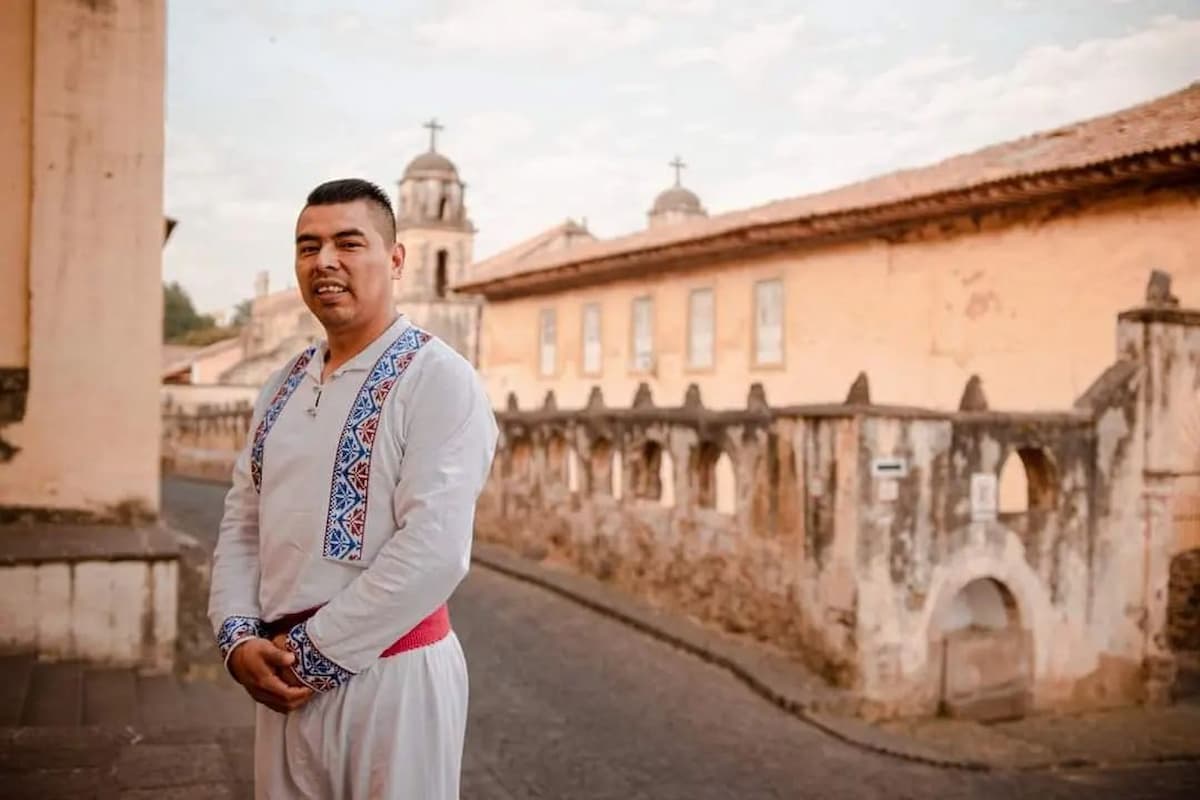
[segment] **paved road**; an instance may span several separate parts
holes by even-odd
[[[476,568],[451,601],[453,621],[468,656],[472,685],[463,792],[464,800],[522,800],[540,798],[580,800],[701,800],[923,798],[1149,798],[1200,797],[1200,765],[1166,765],[1102,772],[1019,774],[975,773],[926,767],[866,752],[828,737],[758,697],[725,672],[546,591]],[[204,540],[213,541],[224,489],[206,484],[171,479],[164,484],[164,508],[169,521]]]

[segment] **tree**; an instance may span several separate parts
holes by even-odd
[[[231,327],[239,329],[244,328],[249,322],[251,318],[253,300],[247,298],[236,305],[230,323]]]
[[[202,315],[197,313],[187,292],[176,282],[164,285],[163,322],[163,331],[164,341],[172,342],[192,331],[215,327],[215,320],[209,315]]]

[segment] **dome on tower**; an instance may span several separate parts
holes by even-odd
[[[453,162],[437,150],[436,136],[443,126],[434,119],[424,125],[430,132],[428,150],[418,155],[409,162],[400,181],[396,209],[397,228],[401,232],[420,228],[467,231],[474,230],[466,212],[464,195],[465,187]]]
[[[692,218],[707,216],[707,212],[694,192],[682,186],[680,173],[685,165],[678,156],[669,164],[675,171],[675,184],[658,194],[648,215],[650,228],[672,224]]]
[[[404,172],[404,178],[423,178],[427,177],[448,178],[458,178],[456,166],[446,157],[432,149],[415,157],[407,166]]]
[[[704,213],[699,197],[692,191],[681,186],[673,186],[660,193],[655,200],[651,212],[653,214],[663,213],[671,211],[679,211],[687,213]]]

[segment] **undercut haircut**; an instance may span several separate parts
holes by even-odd
[[[350,178],[330,181],[321,184],[310,192],[306,201],[306,206],[330,205],[354,202],[360,200],[365,201],[377,228],[387,245],[395,243],[397,234],[395,216],[388,196],[378,185],[362,179]]]

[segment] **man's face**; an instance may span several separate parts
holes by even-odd
[[[372,216],[384,211],[373,209],[364,199],[347,203],[305,206],[297,221],[295,269],[298,285],[306,304],[328,332],[369,326],[390,316],[393,308],[392,281],[399,277],[403,264],[404,251],[401,245],[386,240]]]

